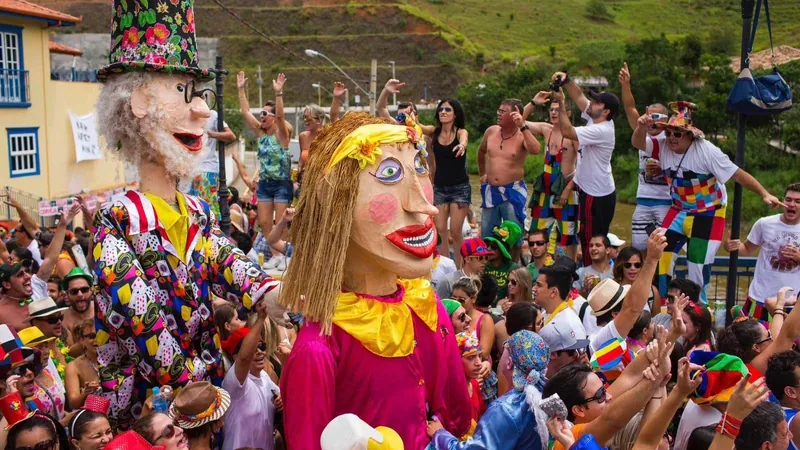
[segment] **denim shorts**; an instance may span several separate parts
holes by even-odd
[[[471,204],[471,186],[469,182],[450,186],[438,186],[434,184],[433,188],[434,192],[434,205],[438,205],[455,203],[461,205],[467,205]]]
[[[256,194],[259,203],[265,202],[280,203],[291,203],[293,196],[293,183],[289,180],[279,180],[273,181],[259,180]]]

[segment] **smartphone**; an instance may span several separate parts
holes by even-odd
[[[654,232],[657,230],[658,226],[654,223],[651,223],[646,226],[645,231],[648,237]]]

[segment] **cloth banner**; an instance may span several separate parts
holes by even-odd
[[[96,119],[94,113],[81,117],[69,112],[76,152],[76,158],[77,162],[102,159],[102,153],[99,144],[96,126]]]

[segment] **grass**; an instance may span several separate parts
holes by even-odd
[[[555,45],[557,58],[570,58],[579,44],[589,41],[617,41],[658,36],[662,33],[672,38],[692,33],[708,38],[721,30],[730,30],[734,36],[739,36],[741,20],[738,2],[731,0],[625,0],[606,3],[614,21],[593,21],[586,16],[586,0],[562,0],[555,2],[504,0],[461,0],[453,1],[407,0],[432,18],[463,34],[467,40],[486,49],[494,58],[511,60],[540,54],[549,56],[549,46]],[[800,39],[796,23],[800,22],[800,1],[781,1],[770,4],[775,44],[799,45]],[[759,29],[756,51],[769,47],[765,23],[763,29]],[[738,46],[737,39],[733,44],[734,54]]]

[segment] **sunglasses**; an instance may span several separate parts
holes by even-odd
[[[673,137],[677,139],[678,139],[682,138],[685,133],[686,132],[680,131],[665,130],[665,136],[668,138]]]
[[[454,110],[450,107],[439,107],[437,110],[437,112],[448,112],[448,113],[453,111]]]
[[[266,352],[267,348],[267,346],[265,342],[259,342],[257,349],[262,352]]]
[[[606,389],[603,385],[596,392],[593,396],[587,399],[583,399],[583,404],[587,404],[595,401],[599,404],[605,403],[607,394]]]
[[[276,114],[268,111],[263,111],[263,109],[260,113],[260,116],[263,117],[276,116]]]
[[[509,279],[509,285],[515,286],[519,285],[518,284],[517,280],[513,279]]]
[[[174,422],[173,424],[168,424],[159,436],[160,437],[156,438],[155,442],[157,442],[162,439],[170,439],[172,438],[176,435],[177,431],[177,426]]]
[[[667,115],[659,113],[652,113],[654,114],[650,114],[651,118],[655,121],[658,121],[665,120],[669,117]]]
[[[633,267],[634,268],[639,269],[641,268],[643,264],[641,262],[633,263],[629,262],[625,262],[624,264],[624,268],[629,269]]]
[[[545,240],[539,240],[537,241],[529,241],[529,245],[530,247],[537,246],[543,246],[547,243],[546,242]]]
[[[463,322],[467,321],[466,320],[467,315],[465,311],[458,316],[459,321]]]
[[[481,262],[485,262],[488,261],[488,257],[484,255],[482,256],[471,256],[470,258],[477,260]]]
[[[21,377],[25,375],[29,371],[35,374],[34,365],[31,363],[25,363],[15,367],[11,371],[12,375],[20,376]]]
[[[755,343],[755,345],[759,345],[766,342],[772,341],[773,339],[771,332],[772,331],[767,330],[767,336],[766,338]]]
[[[73,288],[68,290],[69,295],[71,295],[84,294],[88,293],[92,290],[91,289],[90,287],[83,287],[79,288]]]
[[[38,443],[34,446],[15,447],[18,450],[50,450],[55,448],[56,442],[55,438],[50,440],[44,441]]]
[[[63,321],[65,315],[61,314],[60,315],[39,319],[37,320],[42,320],[49,324],[54,325],[58,323]]]
[[[90,333],[82,336],[83,338],[92,340],[96,339],[96,333]]]
[[[453,296],[452,299],[455,300],[461,304],[464,304],[466,300],[467,299],[463,297],[459,297]]]

